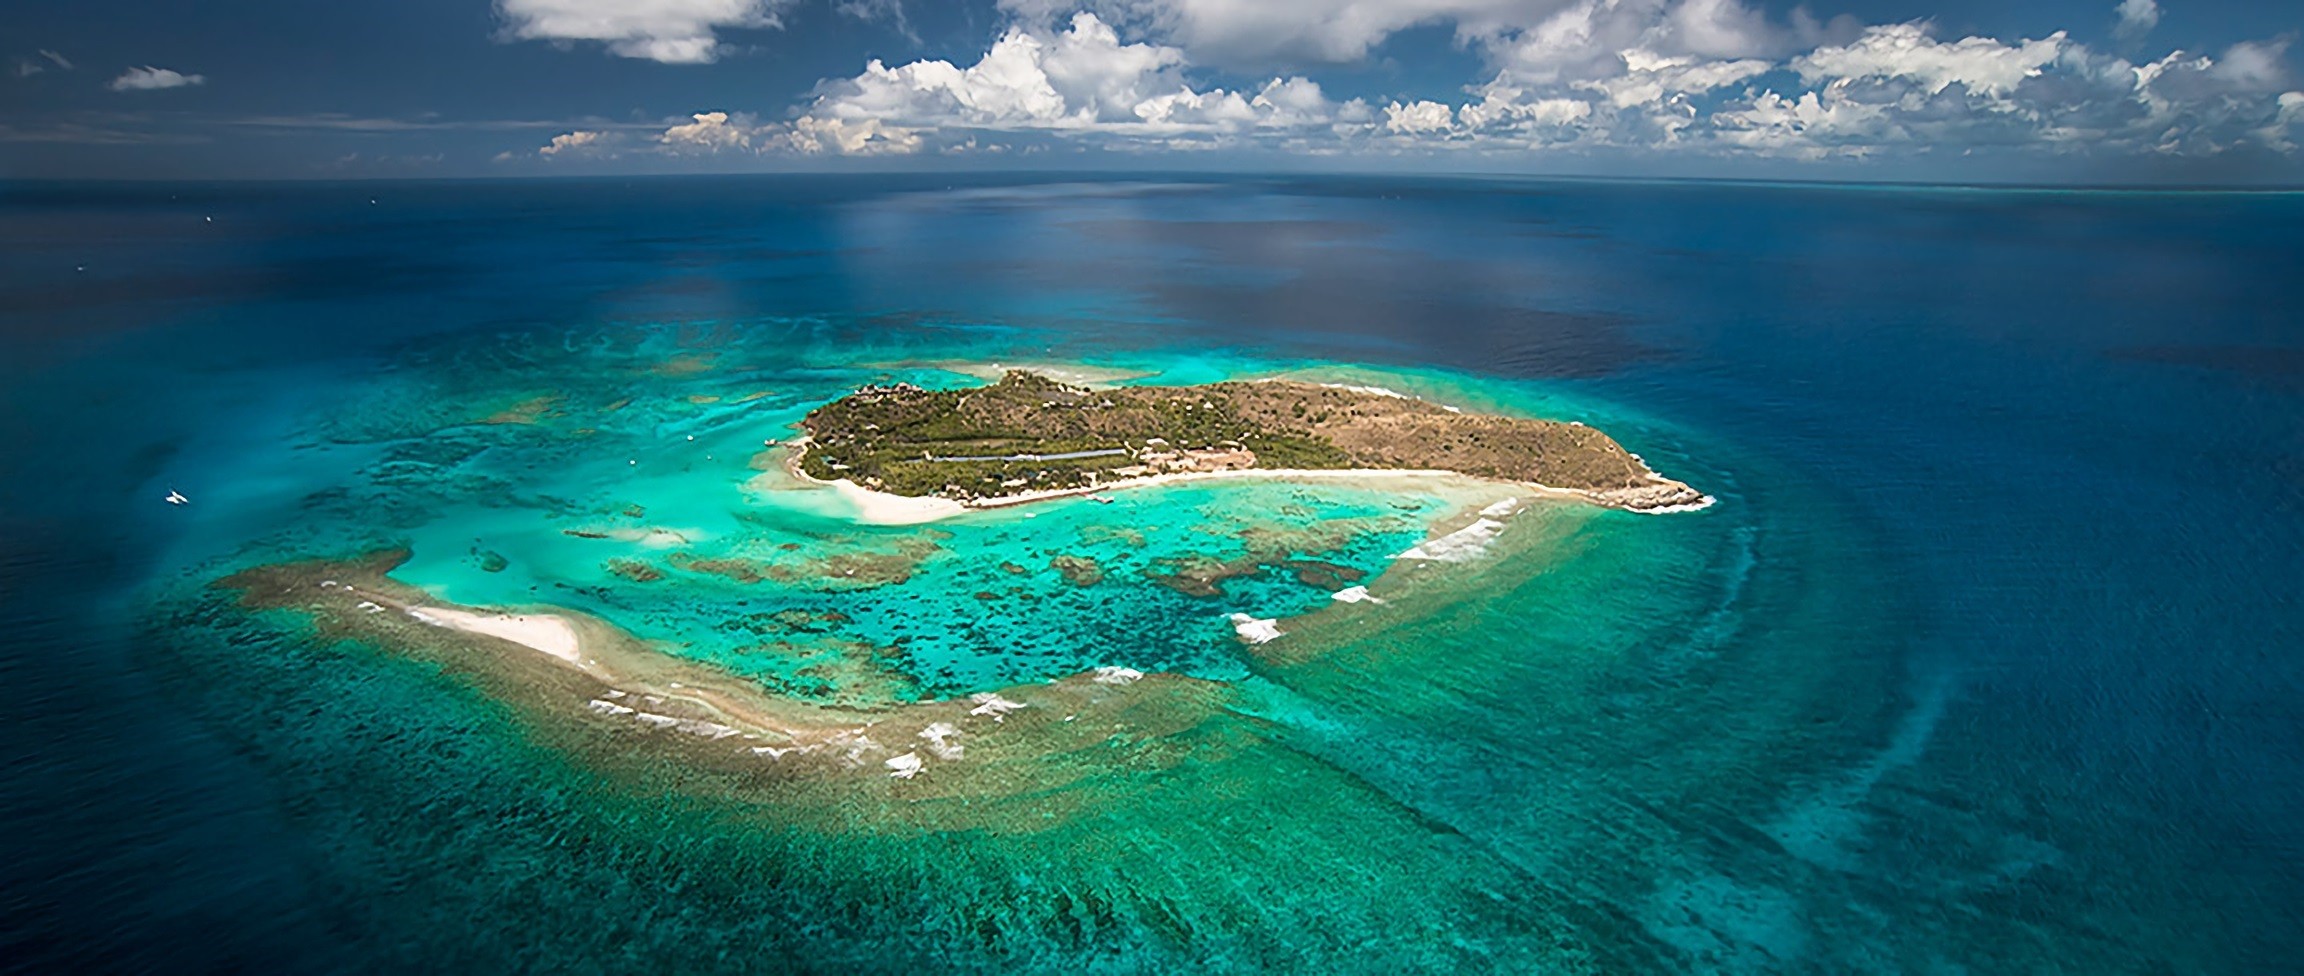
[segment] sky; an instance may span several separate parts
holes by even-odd
[[[2304,2],[2279,0],[1812,0],[1799,6],[1767,0],[393,0],[203,0],[9,0],[0,13],[0,178],[320,178],[605,175],[681,172],[1063,170],[1274,170],[2065,183],[2304,183],[2304,84],[2290,50],[2304,24]]]

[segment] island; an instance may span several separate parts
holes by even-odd
[[[1193,385],[1102,385],[1089,373],[1008,368],[971,387],[939,390],[883,380],[824,401],[797,422],[805,435],[753,457],[759,490],[788,491],[786,514],[713,523],[708,503],[658,525],[686,499],[624,498],[647,483],[602,482],[614,495],[571,524],[562,510],[504,520],[501,546],[471,541],[465,561],[417,561],[425,542],[243,568],[215,582],[244,610],[301,612],[318,636],[368,642],[462,675],[531,716],[539,737],[620,764],[652,765],[667,752],[737,796],[819,797],[826,817],[889,797],[960,800],[956,807],[875,806],[946,829],[986,799],[1056,797],[1075,772],[1108,764],[1149,770],[1199,754],[1170,743],[1231,706],[1233,663],[1301,664],[1381,629],[1401,627],[1547,570],[1547,558],[1495,558],[1468,575],[1426,570],[1484,559],[1533,496],[1550,494],[1643,514],[1699,508],[1711,499],[1657,472],[1607,434],[1580,423],[1482,413],[1381,387],[1269,377]],[[784,478],[784,471],[929,517],[1069,496],[1091,517],[1115,489],[1179,480],[1227,478],[1358,479],[1357,488],[1429,495],[1360,517],[1283,506],[1236,521],[1139,495],[1105,517],[1024,533],[994,517],[905,532],[860,532],[826,517],[821,490]],[[1156,613],[1199,622],[1149,635],[1141,658],[1069,657],[1075,630],[1038,623],[1050,612],[1124,635]],[[1508,553],[1530,554],[1595,512],[1553,505]],[[453,601],[449,588],[505,596],[502,574],[530,572],[535,582],[513,605]],[[1361,536],[1422,534],[1404,549],[1353,547]],[[543,414],[568,401],[538,397],[511,412]],[[1241,585],[1260,576],[1293,582],[1309,592]],[[1129,593],[1128,587],[1156,587],[1183,599]]]
[[[1009,370],[990,386],[936,391],[905,383],[866,386],[808,413],[789,463],[795,474],[862,494],[933,500],[949,508],[985,508],[1175,480],[1232,475],[1453,474],[1516,483],[1634,512],[1684,511],[1705,506],[1711,500],[1686,484],[1664,477],[1605,433],[1580,423],[1480,414],[1381,388],[1280,379],[1244,380],[1185,386],[1079,387],[1028,370]]]

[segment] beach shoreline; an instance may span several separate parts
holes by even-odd
[[[1217,480],[1348,481],[1378,481],[1386,479],[1457,479],[1506,486],[1540,496],[1580,502],[1642,514],[1658,515],[1700,511],[1717,503],[1712,496],[1698,494],[1684,484],[1664,478],[1650,485],[1607,492],[1557,487],[1506,479],[1488,478],[1442,469],[1235,469],[1167,473],[1115,480],[1091,486],[1045,490],[959,501],[938,496],[906,496],[867,488],[850,479],[824,480],[809,476],[800,465],[810,440],[803,436],[778,445],[787,449],[782,465],[785,471],[803,484],[831,490],[856,511],[856,521],[867,525],[894,526],[926,524],[978,512],[1012,508],[1036,503],[1155,486]],[[1645,499],[1661,500],[1665,504],[1640,504]]]

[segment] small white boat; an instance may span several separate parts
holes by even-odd
[[[166,502],[173,505],[187,505],[190,500],[179,492],[172,489],[165,497]]]

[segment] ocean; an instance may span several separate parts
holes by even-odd
[[[0,185],[0,688],[0,971],[2257,973],[2295,971],[2304,943],[2304,567],[2304,194],[1431,178],[1099,175]],[[772,448],[809,409],[871,381],[967,386],[955,364],[1084,364],[1131,383],[1280,375],[1395,390],[1468,409],[1586,422],[1718,501],[1704,511],[1643,516],[1463,484],[1208,481],[907,526],[861,526],[826,493],[780,482]],[[248,610],[215,581],[246,569],[393,551],[393,579],[462,605],[580,610],[666,657],[738,676],[787,699],[867,713],[1037,686],[1102,667],[1155,675],[1095,711],[967,726],[969,753],[899,780],[871,761],[837,782],[694,766],[674,732],[613,726],[512,685],[502,662],[348,636],[293,610]],[[1463,561],[1395,558],[1507,497],[1524,507]],[[1245,645],[1232,616],[1276,620],[1282,638]],[[1332,601],[1344,583],[1367,584],[1385,603]]]

